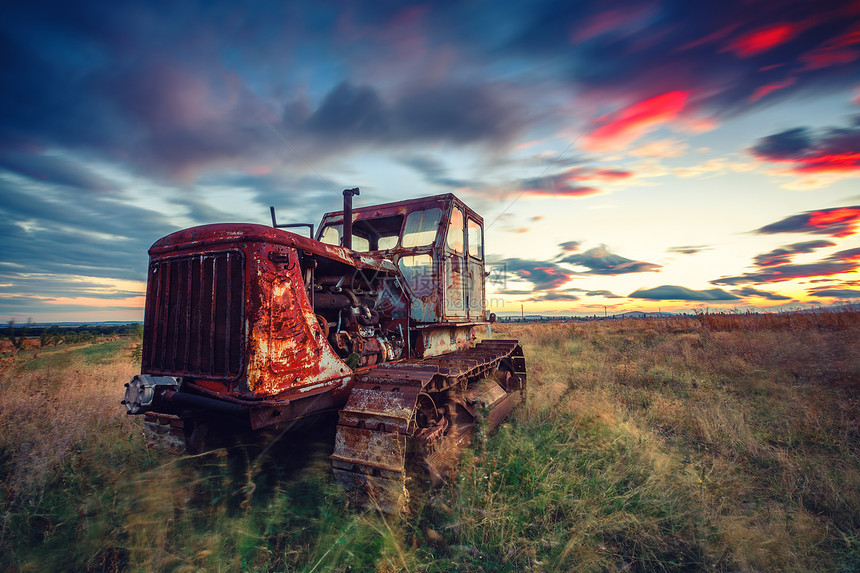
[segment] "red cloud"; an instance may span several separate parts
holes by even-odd
[[[619,147],[637,138],[658,125],[675,119],[685,107],[690,95],[690,91],[672,91],[637,103],[627,108],[602,117],[597,121],[603,124],[587,136],[584,147],[595,151],[606,150]]]
[[[726,47],[723,51],[731,51],[741,57],[750,57],[772,49],[791,40],[801,31],[807,26],[800,24],[796,24],[782,23],[764,28],[745,34]]]
[[[608,181],[625,179],[633,176],[632,172],[618,169],[596,168],[598,169],[576,167],[558,174],[525,180],[520,183],[520,187],[525,194],[547,196],[583,197],[601,193],[601,189],[591,186],[579,184],[582,182],[595,181]]]
[[[809,172],[854,172],[860,169],[860,153],[856,152],[847,152],[845,153],[826,153],[816,156],[805,157],[798,165],[792,168],[792,171],[800,173]]]
[[[848,31],[828,41],[811,51],[801,56],[800,60],[805,63],[804,70],[814,70],[837,65],[844,65],[852,62],[860,57],[860,52],[856,48],[856,44],[860,43],[860,25],[856,25]]]
[[[827,235],[838,238],[844,238],[857,233],[860,222],[860,206],[851,206],[819,210],[798,214],[768,225],[755,231],[759,234],[792,233],[809,233]]]
[[[860,221],[860,208],[849,207],[811,212],[809,216],[809,225],[817,228],[828,229],[835,227],[843,227],[837,234],[832,235],[840,238],[849,236],[853,234],[857,231],[857,226]]]
[[[852,126],[843,128],[831,128],[817,133],[807,128],[794,128],[759,139],[757,143],[750,150],[753,155],[772,162],[790,164],[790,171],[801,174],[806,173],[855,173],[860,171],[860,122]]]
[[[574,168],[569,170],[559,177],[563,182],[597,180],[616,180],[625,179],[630,177],[634,174],[629,171],[617,169],[596,169]]]
[[[857,272],[859,264],[848,261],[838,261],[828,259],[818,263],[784,265],[765,269],[758,272],[746,273],[742,275],[733,277],[724,277],[710,282],[715,285],[726,285],[759,284],[779,282],[803,278],[831,276]]]
[[[788,87],[794,84],[796,80],[792,76],[783,81],[763,86],[757,88],[750,98],[750,102],[753,103],[761,99],[774,91]]]
[[[624,170],[604,169],[598,169],[591,176],[592,179],[614,180],[618,180],[630,178],[633,174],[629,171]]]
[[[578,197],[584,197],[601,193],[601,190],[596,188],[583,186],[575,186],[577,187],[543,188],[527,188],[522,191],[530,195],[543,196]]]

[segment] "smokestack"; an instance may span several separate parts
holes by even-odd
[[[360,195],[359,188],[354,188],[352,189],[345,189],[343,192],[343,231],[342,246],[351,249],[352,247],[352,199],[353,195]]]

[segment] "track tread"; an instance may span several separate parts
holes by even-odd
[[[525,388],[525,366],[521,348],[517,340],[485,340],[466,350],[426,359],[411,359],[383,365],[358,376],[346,405],[340,412],[334,451],[331,457],[335,476],[351,497],[361,504],[374,506],[387,513],[397,513],[408,506],[407,469],[408,441],[415,430],[412,422],[419,393],[437,378],[474,379],[495,368],[502,359],[510,358],[516,374],[521,378],[519,388]]]

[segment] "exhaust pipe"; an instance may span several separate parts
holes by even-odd
[[[343,192],[343,229],[342,246],[351,249],[352,247],[352,199],[353,195],[360,195],[359,188],[354,188],[352,189],[345,189]]]

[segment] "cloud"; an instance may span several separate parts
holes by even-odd
[[[616,148],[662,128],[687,132],[796,94],[832,92],[860,84],[860,67],[854,65],[859,14],[838,2],[721,3],[706,10],[682,0],[621,0],[608,9],[600,4],[541,0],[528,4],[467,5],[434,2],[419,7],[370,2],[328,5],[302,0],[288,3],[264,2],[237,8],[223,0],[189,4],[105,3],[85,0],[72,4],[57,2],[17,3],[0,21],[4,84],[0,94],[0,234],[4,247],[3,263],[29,268],[37,261],[43,273],[141,281],[149,243],[177,227],[225,217],[211,194],[232,187],[252,205],[275,205],[302,219],[332,205],[332,192],[356,183],[334,181],[356,175],[349,162],[357,152],[396,157],[433,185],[456,190],[460,184],[485,192],[480,183],[458,178],[434,157],[439,149],[475,152],[480,166],[509,167],[519,160],[505,156],[522,134],[548,148],[560,134],[585,129],[583,139],[570,138],[571,155],[539,154],[528,161],[550,166],[547,177],[516,180],[506,186],[533,196],[588,197],[630,182],[636,173],[575,156],[580,143],[598,149]],[[781,151],[785,136],[760,144],[773,162],[806,172],[856,173],[856,124],[824,130],[802,129],[789,151]],[[800,223],[801,231],[843,237],[856,231],[856,216],[824,209],[825,217]],[[591,275],[659,270],[653,263],[602,256],[579,265]],[[524,264],[521,270],[546,289],[579,274],[557,262]],[[678,145],[644,145],[637,152],[649,158],[678,155]],[[137,207],[148,194],[157,196],[159,208]],[[17,282],[23,288],[39,289],[35,283]],[[305,175],[317,170],[329,180]],[[83,291],[69,298],[93,298]],[[361,192],[370,202],[374,189]]]
[[[590,249],[581,254],[571,255],[563,258],[558,262],[565,263],[589,269],[579,274],[614,275],[643,272],[657,272],[663,267],[657,264],[632,260],[609,252],[604,244],[600,246]]]
[[[860,299],[860,289],[845,289],[823,288],[821,289],[815,289],[807,291],[808,295],[823,298]]]
[[[679,0],[646,3],[624,0],[611,8],[546,0],[523,6],[466,7],[447,3],[422,6],[390,6],[364,1],[334,9],[303,0],[286,5],[270,2],[243,7],[241,19],[229,3],[217,0],[206,5],[131,6],[82,1],[72,10],[58,2],[17,7],[3,21],[4,76],[15,79],[0,94],[0,141],[5,145],[24,143],[73,151],[124,164],[138,173],[190,181],[202,174],[224,169],[255,170],[258,162],[295,164],[328,158],[359,149],[442,143],[503,148],[528,127],[596,117],[585,143],[599,149],[634,139],[659,126],[691,127],[691,111],[709,117],[748,111],[750,96],[786,83],[779,94],[852,85],[860,75],[845,57],[856,48],[857,13],[844,6],[812,6],[801,0],[739,7],[732,2],[702,12]],[[588,115],[570,118],[568,109],[545,106],[558,90],[580,94]],[[792,68],[793,83],[787,84],[785,68]],[[502,25],[486,26],[488,17]],[[283,145],[275,130],[290,143]]]
[[[854,248],[850,249],[839,251],[833,254],[830,258],[836,260],[843,260],[860,261],[860,248]]]
[[[319,107],[306,118],[296,122],[294,118],[288,119],[287,131],[297,129],[299,133],[313,138],[317,146],[357,147],[370,145],[392,147],[408,143],[444,143],[463,145],[478,143],[498,147],[508,144],[524,125],[518,105],[504,97],[504,87],[485,84],[453,83],[415,86],[388,101],[374,87],[367,85],[355,85],[345,80],[333,88],[323,99]]]
[[[852,63],[860,57],[860,52],[857,48],[860,41],[860,25],[855,24],[852,28],[828,40],[814,49],[802,55],[800,59],[805,65],[803,70],[816,70],[836,66],[842,66]]]
[[[750,102],[754,103],[774,92],[791,86],[796,82],[796,78],[792,77],[785,78],[786,79],[758,87],[749,98]]]
[[[685,143],[677,140],[669,139],[665,139],[647,143],[628,152],[632,155],[642,157],[667,158],[683,156],[689,146]]]
[[[808,26],[801,23],[778,23],[746,33],[734,39],[725,49],[740,57],[747,58],[773,49],[793,39]]]
[[[627,180],[634,175],[631,171],[624,169],[597,167],[577,166],[555,174],[520,180],[516,183],[516,187],[524,194],[532,196],[583,197],[594,195],[604,192],[603,188],[596,185]]]
[[[580,241],[568,241],[559,244],[559,248],[560,246],[563,252],[569,252],[578,251],[580,246],[582,242]]]
[[[742,297],[746,297],[750,296],[763,298],[768,300],[777,301],[781,301],[792,300],[792,298],[790,297],[770,292],[764,291],[749,287],[734,290],[733,293]]]
[[[606,290],[593,290],[591,291],[585,291],[586,296],[600,296],[605,298],[616,299],[625,298],[615,294],[610,291]]]
[[[645,11],[641,2],[625,1],[613,5],[613,12],[641,12],[643,17],[626,22],[626,26],[611,26],[612,17],[601,17],[606,10],[590,4],[565,5],[560,2],[538,3],[522,16],[523,28],[519,34],[509,34],[510,39],[504,47],[520,57],[549,59],[565,48],[572,54],[565,70],[579,91],[600,107],[610,106],[618,110],[625,110],[638,103],[672,92],[690,93],[683,115],[667,119],[665,126],[683,128],[689,111],[717,118],[745,113],[751,109],[750,98],[763,87],[786,83],[777,93],[785,97],[824,85],[850,87],[857,81],[860,71],[850,68],[848,59],[831,58],[827,65],[812,70],[803,59],[837,38],[849,38],[857,25],[858,13],[850,4],[831,2],[813,7],[802,0],[788,0],[778,3],[747,3],[729,2],[698,11],[681,0],[664,0],[648,4]],[[753,106],[767,105],[773,97],[759,97]],[[597,33],[583,33],[583,29],[601,31]]]
[[[583,139],[583,147],[592,151],[604,151],[621,149],[629,143],[659,126],[676,119],[684,109],[690,96],[688,92],[676,90],[637,102],[630,106],[599,118],[596,122],[597,126]]]
[[[797,254],[809,253],[817,249],[835,246],[836,244],[830,241],[822,240],[816,240],[798,243],[778,248],[765,254],[757,255],[753,260],[755,265],[762,267],[771,267],[790,263],[793,256]]]
[[[711,284],[720,285],[760,284],[786,281],[799,278],[831,276],[857,271],[860,266],[860,262],[840,261],[832,259],[826,259],[820,262],[805,264],[795,264],[781,265],[757,272],[745,273],[739,276],[722,278],[710,281]]]
[[[576,274],[576,273],[550,262],[543,262],[512,258],[504,261],[506,270],[514,273],[520,277],[530,282],[534,285],[535,290],[550,290],[558,288],[570,281]]]
[[[544,302],[551,301],[555,302],[562,301],[577,301],[581,298],[571,292],[558,291],[543,292],[529,300],[536,302]]]
[[[711,249],[711,247],[703,245],[690,245],[688,246],[683,246],[671,247],[666,251],[668,252],[680,254],[695,254],[707,250]]]
[[[848,237],[856,233],[860,224],[860,206],[852,206],[848,207],[837,207],[806,212],[791,216],[753,231],[758,234],[797,233],[806,233],[826,235],[838,238]]]
[[[740,298],[719,288],[697,291],[685,287],[672,285],[663,285],[649,289],[640,289],[627,296],[630,298],[637,298],[651,300],[673,300],[696,301],[722,301],[737,300]]]
[[[757,157],[774,163],[787,164],[791,172],[799,174],[808,173],[860,173],[860,116],[855,116],[853,123],[849,127],[828,128],[816,131],[805,127],[793,128],[761,138],[750,148],[750,152]]]
[[[421,174],[428,183],[451,189],[471,188],[480,186],[477,182],[457,179],[450,177],[448,173],[448,169],[438,160],[429,156],[412,155],[399,158],[399,160],[402,164],[413,169]]]
[[[88,166],[61,157],[44,153],[29,153],[10,151],[0,155],[0,168],[31,179],[47,184],[56,184],[87,192],[105,193],[117,191],[118,185],[95,173]]]

